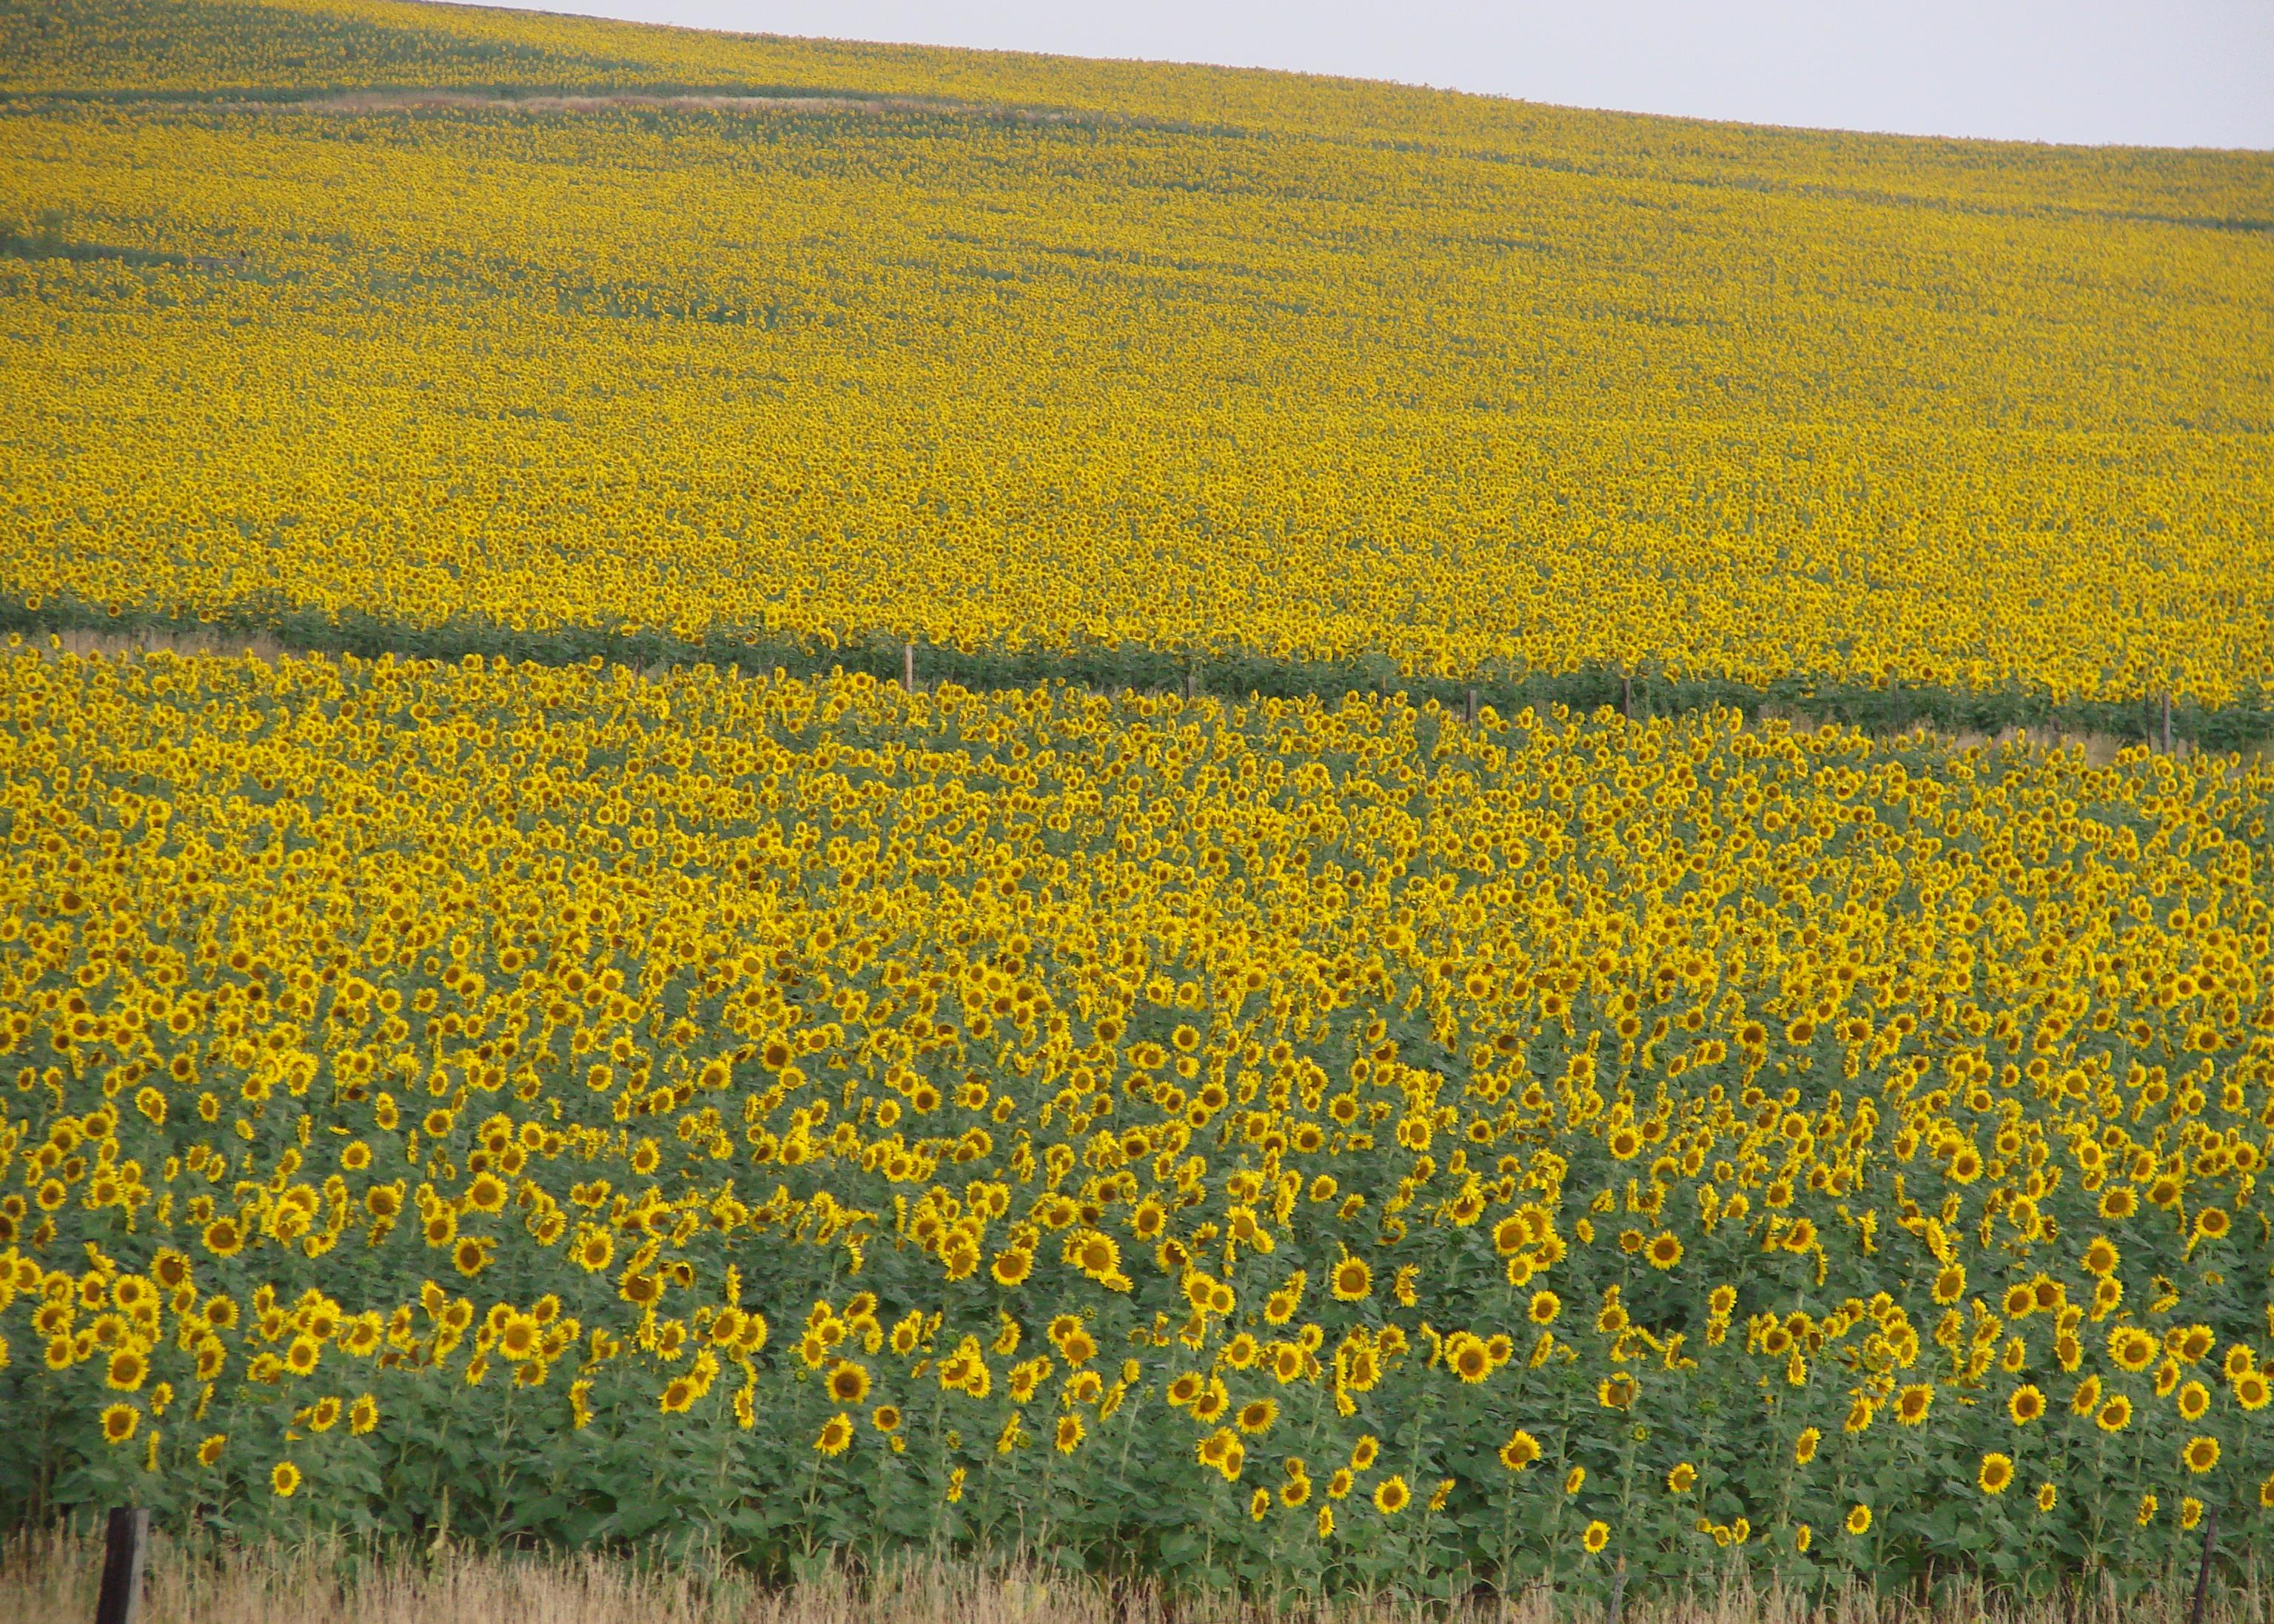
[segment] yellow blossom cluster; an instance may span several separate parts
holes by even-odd
[[[2274,1109],[2267,769],[2232,758],[1991,750],[1699,715],[1655,721],[1419,706],[937,688],[494,663],[72,656],[21,647],[0,661],[0,1509],[29,1514],[128,1500],[245,1530],[432,1523],[557,1540],[700,1536],[766,1561],[825,1541],[987,1542],[1046,1521],[1070,1548],[1208,1583],[1335,1584],[1681,1575],[1732,1559],[1799,1583],[1948,1566],[2154,1575],[2214,1509],[2229,1553],[2263,1552],[2274,1495],[2264,1171]]]

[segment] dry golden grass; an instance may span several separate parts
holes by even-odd
[[[1559,1601],[1540,1592],[1445,1606],[1400,1598],[1349,1598],[1321,1605],[1294,1598],[1276,1604],[1118,1589],[1050,1571],[1031,1560],[920,1560],[892,1566],[865,1579],[836,1567],[786,1588],[766,1588],[727,1567],[647,1563],[616,1557],[478,1553],[458,1548],[378,1553],[332,1541],[288,1550],[207,1545],[193,1554],[160,1535],[153,1543],[140,1624],[1547,1624],[1601,1619],[1600,1604]],[[1624,1610],[1623,1624],[2181,1624],[2189,1618],[2188,1574],[2175,1574],[2170,1590],[2122,1605],[2111,1595],[2077,1598],[2072,1605],[2011,1605],[1968,1588],[1922,1606],[1915,1599],[1850,1592],[1814,1606],[1795,1595],[1730,1585],[1713,1594],[1638,1598]],[[17,1537],[0,1548],[0,1619],[59,1621],[93,1618],[102,1556],[101,1538],[54,1530]],[[2274,1593],[2254,1576],[2240,1586],[2214,1588],[2202,1624],[2274,1624]]]

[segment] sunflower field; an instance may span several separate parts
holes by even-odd
[[[1658,720],[1410,705],[959,688],[481,662],[72,655],[20,643],[1,664],[0,1506],[12,1519],[129,1501],[252,1537],[315,1527],[564,1542],[709,1541],[774,1568],[828,1550],[1038,1543],[1070,1563],[1256,1588],[1671,1582],[1740,1568],[1809,1585],[1959,1564],[2024,1590],[2077,1574],[2144,1583],[2220,1522],[2224,1560],[2263,1554],[2274,1518],[2272,1240],[2256,1184],[2274,1139],[2268,769],[2228,757],[1972,748],[1700,714]]]
[[[1733,704],[1899,727],[1907,714],[1977,732],[2050,719],[2133,738],[2163,731],[2226,749],[2274,734],[2274,160],[2263,154],[2067,149],[1745,129],[1288,75],[752,38],[381,0],[0,0],[0,367],[11,407],[0,448],[0,628],[267,627],[303,650],[719,660],[818,676],[843,659],[891,675],[907,641],[968,688],[1050,680],[1338,697],[1346,688],[1659,710]]]
[[[1704,125],[1290,75],[735,36],[395,0],[0,0],[0,1523],[146,1505],[169,1530],[719,1552],[772,1575],[842,1558],[1028,1548],[1082,1571],[1260,1594],[1778,1582],[1813,1592],[1962,1572],[2014,1594],[2162,1584],[2211,1530],[2231,1570],[2274,1556],[2274,1225],[2255,1184],[2274,1147],[2274,765],[2239,749],[2274,736],[2274,161],[2263,154],[2026,147]],[[2020,723],[2094,729],[2094,749],[1960,742]],[[266,656],[137,650],[257,634]]]

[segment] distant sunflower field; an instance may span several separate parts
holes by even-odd
[[[1044,1546],[1069,1562],[1254,1588],[1639,1583],[1741,1568],[1805,1586],[1962,1565],[2022,1590],[2076,1575],[2141,1583],[2195,1547],[2215,1510],[2227,1560],[2263,1553],[2274,1505],[2269,1222],[2257,1191],[2274,1124],[2266,771],[2227,757],[1972,749],[1700,715],[1651,721],[1408,706],[960,689],[492,663],[78,658],[21,648],[0,664],[5,1128],[0,1134],[0,1502],[15,1516],[129,1501],[252,1538],[316,1526],[591,1543],[707,1539],[772,1567],[825,1548]]]
[[[2039,148],[1707,126],[1284,75],[749,38],[444,6],[230,0],[11,0],[0,8],[0,321],[11,423],[0,448],[0,621],[33,633],[64,625],[280,625],[299,648],[569,658],[586,650],[822,673],[843,658],[889,674],[909,640],[968,687],[1059,676],[1222,692],[1480,691],[1506,710],[1556,699],[1660,710],[1720,703],[1985,730],[2050,718],[2136,738],[2162,729],[2228,748],[2274,733],[2274,162],[2263,154]]]

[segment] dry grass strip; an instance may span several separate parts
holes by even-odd
[[[204,1545],[192,1556],[161,1535],[153,1543],[141,1624],[1600,1624],[1600,1605],[1560,1603],[1542,1593],[1442,1607],[1392,1598],[1270,1604],[1217,1598],[1166,1598],[1151,1589],[1112,1590],[1015,1558],[998,1562],[917,1559],[892,1564],[865,1581],[839,1568],[785,1589],[765,1588],[728,1568],[644,1563],[617,1557],[392,1549],[381,1553],[330,1540],[290,1549]],[[1968,1590],[1931,1607],[1853,1590],[1817,1607],[1789,1593],[1756,1591],[1740,1581],[1690,1598],[1645,1599],[1628,1609],[1623,1624],[2187,1624],[2190,1597],[2177,1574],[2170,1590],[2121,1605],[2109,1594],[2018,1607]],[[0,1548],[0,1619],[59,1624],[94,1618],[102,1552],[100,1539],[65,1530],[17,1537]],[[2213,1591],[2202,1624],[2274,1624],[2274,1595],[2257,1579]]]

